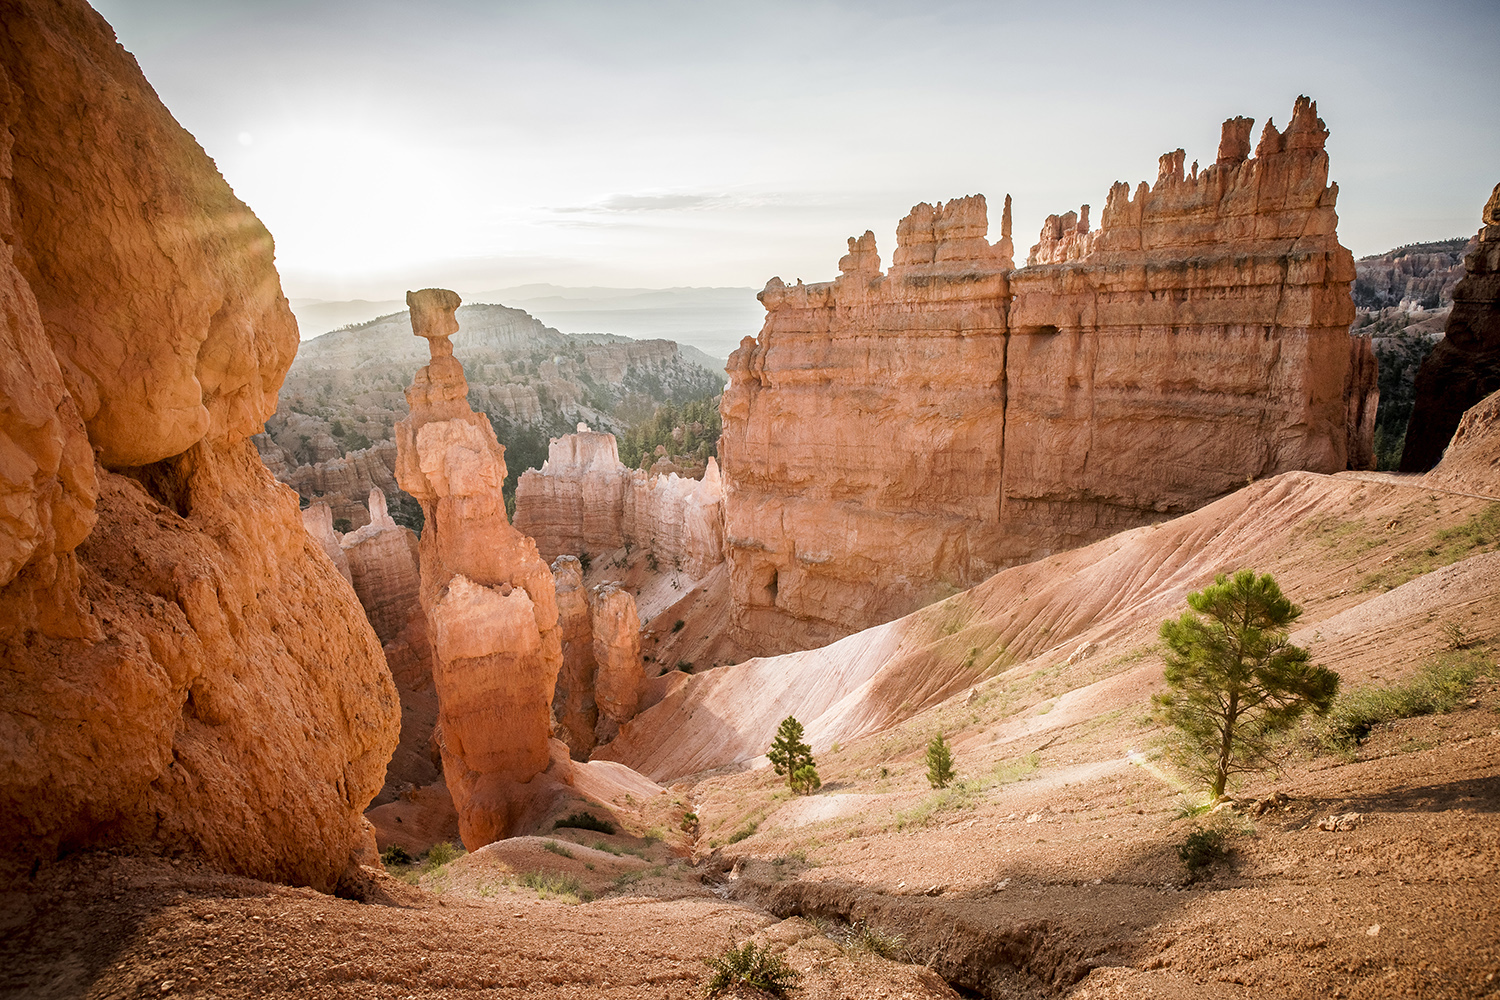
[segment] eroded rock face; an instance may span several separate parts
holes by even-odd
[[[881,275],[873,236],[852,240],[837,280],[812,286],[772,279],[759,297],[767,310],[766,327],[731,356],[720,451],[728,496],[726,533],[733,592],[731,635],[747,647],[769,653],[815,646],[900,615],[1011,566],[1197,507],[1254,479],[1295,468],[1331,472],[1369,461],[1374,365],[1349,344],[1353,261],[1335,235],[1337,185],[1329,185],[1324,128],[1310,100],[1300,99],[1285,133],[1268,124],[1252,158],[1247,118],[1226,122],[1218,163],[1186,170],[1181,149],[1163,157],[1155,185],[1114,185],[1095,230],[1087,208],[1049,218],[1025,268],[1012,270],[1007,211],[998,243],[986,242],[986,205],[980,196],[915,208],[901,224],[889,274]]]
[[[550,559],[562,554],[603,553],[628,544],[653,552],[659,564],[670,564],[696,580],[724,560],[723,486],[717,462],[711,457],[701,480],[671,474],[657,475],[627,468],[619,459],[615,435],[591,431],[581,423],[577,433],[553,439],[543,469],[523,471],[517,486],[515,527],[536,540],[539,551]]]
[[[1448,319],[1443,339],[1421,365],[1416,380],[1416,399],[1407,430],[1400,467],[1401,472],[1424,472],[1437,465],[1466,411],[1490,394],[1500,389],[1500,184],[1496,186],[1485,207],[1476,247],[1465,257],[1465,274],[1453,288],[1453,308]]]
[[[426,520],[420,539],[421,598],[435,651],[434,682],[438,697],[444,775],[457,810],[462,840],[471,850],[508,835],[531,809],[537,790],[526,786],[548,767],[552,696],[563,659],[554,581],[534,542],[509,524],[500,490],[505,476],[504,451],[485,416],[468,407],[466,379],[448,338],[456,329],[457,294],[440,288],[408,293],[414,334],[428,339],[432,357],[407,390],[410,417],[396,425],[398,483],[421,503]]]
[[[572,760],[585,761],[596,747],[613,739],[622,724],[636,717],[645,676],[641,652],[640,621],[633,595],[619,583],[607,582],[585,590],[581,565],[578,558],[564,554],[553,562],[562,635],[563,666],[554,689],[553,711],[558,736],[567,744]]]
[[[597,668],[594,652],[593,633],[587,592],[584,587],[581,563],[575,556],[562,555],[552,563],[558,605],[563,661],[554,690],[553,709],[556,736],[567,744],[571,758],[580,761],[587,760],[595,744],[598,712],[594,691],[594,680]]]
[[[248,440],[268,417],[299,338],[273,266],[271,237],[171,117],[102,19],[81,2],[6,1],[0,4],[0,357],[0,507],[0,841],[20,860],[97,846],[196,852],[229,871],[332,889],[374,845],[361,811],[379,788],[396,735],[396,698],[377,644],[348,584],[304,526],[294,494],[274,481]]]

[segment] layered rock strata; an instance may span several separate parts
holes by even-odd
[[[565,554],[553,562],[562,637],[563,665],[557,680],[553,699],[554,731],[567,745],[573,760],[587,760],[595,748],[612,740],[622,724],[636,716],[645,678],[641,653],[640,622],[633,595],[621,585],[609,581],[586,590],[580,561]]]
[[[486,416],[470,409],[462,366],[453,356],[449,336],[459,329],[454,314],[460,299],[451,290],[428,289],[408,294],[413,332],[430,343],[431,359],[406,391],[411,416],[396,425],[398,484],[421,503],[426,520],[420,539],[421,603],[428,619],[435,652],[433,674],[438,703],[443,772],[457,810],[463,842],[472,849],[509,835],[531,812],[541,788],[527,785],[548,767],[552,696],[563,657],[553,576],[531,540],[508,523],[501,492],[506,472],[503,451]]]
[[[1407,428],[1400,468],[1402,472],[1426,472],[1438,463],[1466,411],[1500,387],[1500,185],[1496,186],[1485,206],[1476,245],[1465,259],[1465,274],[1453,288],[1453,307],[1446,324],[1444,338],[1423,362],[1416,376],[1414,408]]]
[[[101,17],[77,0],[5,0],[0,6],[0,490],[0,840],[23,863],[91,846],[191,852],[246,876],[335,888],[375,846],[361,812],[380,786],[396,736],[396,697],[376,640],[347,581],[306,530],[293,492],[275,483],[249,441],[275,408],[276,394],[299,340],[274,266],[272,238],[158,99]]]
[[[890,272],[883,273],[872,233],[851,241],[834,282],[789,286],[774,277],[759,296],[767,311],[764,329],[732,355],[722,410],[733,638],[755,650],[774,652],[818,645],[901,614],[1014,565],[1199,506],[1251,480],[1293,468],[1335,472],[1368,458],[1374,364],[1349,338],[1353,260],[1335,236],[1337,185],[1329,185],[1325,129],[1311,102],[1300,98],[1284,133],[1268,123],[1251,157],[1249,119],[1226,121],[1217,163],[1185,170],[1181,149],[1162,157],[1155,185],[1113,185],[1095,230],[1083,211],[1049,218],[1025,268],[1012,269],[1008,210],[997,243],[988,243],[985,200],[979,196],[915,208],[900,224]]]
[[[701,480],[628,469],[619,459],[615,435],[595,432],[580,424],[577,432],[552,439],[544,468],[522,472],[517,484],[515,516],[516,529],[534,538],[543,557],[611,551],[627,544],[652,552],[659,564],[668,564],[694,578],[701,578],[723,560],[723,487],[717,462],[711,457]]]

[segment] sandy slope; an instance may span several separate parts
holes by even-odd
[[[1304,610],[1302,639],[1332,666],[1362,675],[1368,665],[1359,647],[1319,637],[1316,625],[1381,598],[1362,619],[1362,644],[1396,658],[1438,635],[1448,607],[1472,593],[1480,604],[1465,607],[1480,635],[1495,631],[1493,575],[1461,576],[1436,593],[1432,583],[1411,584],[1386,597],[1385,590],[1422,570],[1495,547],[1495,532],[1440,541],[1440,533],[1488,516],[1491,500],[1435,490],[1410,478],[1373,482],[1355,477],[1289,473],[1248,487],[1177,520],[1122,533],[1090,546],[1002,572],[976,588],[908,616],[815,650],[756,660],[700,673],[623,729],[621,735],[600,753],[662,781],[755,759],[769,743],[780,720],[791,713],[804,722],[815,750],[886,728],[981,682],[1007,684],[1045,668],[1087,682],[1118,671],[1118,661],[1152,642],[1159,622],[1180,612],[1186,592],[1209,583],[1215,574],[1246,566],[1273,573]],[[1079,711],[1097,712],[1119,707],[1094,699]],[[1135,701],[1140,693],[1126,683],[1119,697]]]

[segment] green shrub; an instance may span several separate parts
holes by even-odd
[[[415,859],[402,847],[398,845],[391,845],[381,855],[382,863],[387,866],[398,865],[409,865],[414,863]]]
[[[789,783],[792,791],[798,794],[809,795],[821,788],[821,781],[816,768],[809,762],[798,768],[796,772],[792,774]]]
[[[951,749],[940,731],[927,745],[926,760],[928,767],[927,777],[932,788],[943,788],[954,779],[954,773]]]
[[[851,925],[844,941],[844,948],[851,953],[873,954],[883,958],[899,961],[905,954],[905,940],[902,934],[887,934],[873,928],[867,923],[861,922]]]
[[[1366,739],[1375,726],[1398,719],[1448,712],[1462,700],[1474,678],[1490,666],[1487,657],[1478,652],[1454,650],[1428,660],[1409,681],[1399,685],[1361,687],[1336,699],[1318,734],[1319,742],[1327,749],[1342,753],[1351,753]]]
[[[728,844],[736,844],[746,839],[754,834],[758,828],[758,823],[753,822],[744,827],[730,836],[727,841]]]
[[[446,864],[463,855],[465,852],[451,843],[445,841],[434,844],[430,847],[425,856],[425,861],[429,869],[436,868]]]
[[[568,849],[556,841],[550,840],[546,840],[543,845],[544,849],[551,853],[571,859],[575,857]]]
[[[675,621],[671,630],[674,633],[681,631],[685,626],[685,620],[678,619],[680,620]]]
[[[585,812],[577,812],[554,822],[554,829],[567,828],[583,829],[613,835],[617,829],[615,824],[607,820]]]
[[[741,948],[729,947],[717,958],[706,960],[711,970],[711,975],[705,987],[705,995],[710,998],[726,993],[738,986],[744,985],[778,998],[785,998],[796,985],[800,975],[780,957],[771,954],[767,948],[757,946],[752,942],[746,942]]]
[[[683,659],[677,662],[675,669],[682,672],[691,674],[693,672],[694,664],[692,661]]]
[[[1226,855],[1224,844],[1224,834],[1222,830],[1211,828],[1195,828],[1188,835],[1185,841],[1178,849],[1179,857],[1188,869],[1190,877],[1196,878],[1201,871]]]

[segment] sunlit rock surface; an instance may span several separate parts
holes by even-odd
[[[550,764],[551,701],[563,656],[553,575],[532,541],[507,522],[501,491],[506,472],[503,451],[486,416],[472,410],[467,401],[467,384],[448,337],[457,330],[458,295],[438,288],[408,293],[413,332],[430,340],[431,358],[406,391],[411,416],[396,425],[398,483],[424,508],[425,524],[420,539],[421,601],[431,630],[444,776],[458,814],[461,837],[470,849],[510,835],[547,795],[533,782]]]
[[[0,27],[0,392],[0,706],[0,841],[20,860],[95,846],[194,852],[233,872],[333,889],[375,846],[362,812],[381,785],[397,732],[397,700],[374,633],[330,554],[305,531],[294,493],[274,481],[249,441],[270,414],[299,338],[274,266],[272,238],[161,103],[104,21],[82,2],[5,2]]]
[[[980,582],[994,572],[1200,506],[1250,481],[1295,468],[1328,472],[1369,465],[1374,362],[1350,343],[1352,256],[1338,243],[1324,129],[1311,102],[1301,98],[1284,133],[1268,124],[1252,157],[1249,119],[1227,121],[1217,163],[1186,168],[1182,150],[1163,156],[1155,185],[1113,185],[1095,230],[1087,208],[1048,219],[1025,268],[1013,269],[1008,209],[996,243],[987,242],[986,203],[980,195],[916,208],[901,222],[889,274],[882,273],[873,234],[851,240],[835,281],[809,285],[771,280],[759,297],[768,311],[763,331],[733,354],[722,408],[727,550],[732,586],[731,636],[753,650],[776,652],[820,645]]]

